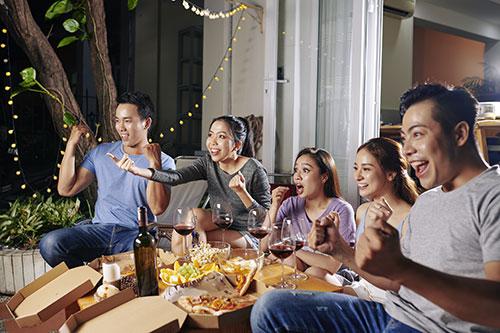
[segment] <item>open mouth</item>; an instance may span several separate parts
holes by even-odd
[[[304,191],[304,187],[301,185],[296,185],[296,191],[298,195],[301,195]]]
[[[120,137],[124,140],[128,139],[129,135],[126,133],[120,133]]]
[[[428,169],[429,163],[424,161],[419,161],[415,162],[412,162],[411,165],[414,170],[417,177],[420,178],[424,175]]]
[[[220,151],[219,149],[214,149],[212,148],[209,150],[211,155],[213,156],[217,155]]]
[[[358,184],[358,189],[361,191],[367,188],[368,186],[368,184]]]

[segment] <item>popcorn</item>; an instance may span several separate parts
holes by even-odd
[[[189,250],[192,263],[197,263],[201,266],[209,263],[216,262],[221,259],[227,256],[228,249],[213,248],[210,244],[206,243],[200,243],[200,244]]]

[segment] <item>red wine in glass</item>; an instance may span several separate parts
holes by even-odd
[[[297,238],[295,245],[295,251],[297,251],[301,249],[305,244],[305,240],[298,240]]]
[[[273,255],[280,259],[285,259],[289,257],[293,252],[294,250],[294,246],[281,243],[283,244],[274,244],[270,246],[270,250]]]
[[[176,225],[175,224],[174,229],[179,235],[183,236],[186,236],[192,233],[195,227],[192,225],[187,225],[179,224],[181,225]]]
[[[269,228],[257,227],[256,228],[252,228],[248,229],[249,233],[254,237],[258,239],[262,239],[268,235],[269,233]]]

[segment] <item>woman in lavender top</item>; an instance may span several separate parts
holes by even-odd
[[[272,204],[269,212],[270,218],[267,223],[281,224],[284,218],[290,218],[294,229],[300,229],[307,237],[313,222],[326,216],[331,212],[337,212],[340,218],[339,231],[345,241],[354,245],[355,237],[355,229],[354,212],[352,206],[341,198],[338,175],[333,157],[327,151],[317,148],[305,148],[299,152],[295,161],[293,180],[298,194],[283,201],[284,194],[288,191],[288,187],[278,187],[272,191]],[[314,253],[306,248],[297,251],[297,268],[309,274],[322,278],[328,273],[335,273],[341,266],[340,261],[332,264],[331,260],[325,261],[323,255]]]

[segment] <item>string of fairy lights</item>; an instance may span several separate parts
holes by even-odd
[[[206,17],[213,20],[218,19],[228,18],[234,15],[238,12],[247,9],[248,5],[241,3],[229,10],[223,11],[213,11],[207,8],[202,8],[191,2],[187,0],[183,0],[182,5],[185,9],[190,11],[199,16]],[[176,0],[172,0],[172,2],[176,2]]]
[[[25,190],[29,190],[34,193],[32,195],[35,199],[39,190],[35,189],[28,181],[25,171],[22,166],[22,162],[20,158],[18,139],[18,134],[16,130],[16,124],[19,120],[19,116],[16,112],[13,100],[10,97],[12,86],[12,70],[10,58],[9,36],[6,28],[1,28],[1,37],[0,48],[1,54],[5,68],[6,68],[4,82],[5,82],[4,89],[6,94],[7,104],[6,110],[10,111],[11,119],[11,125],[7,132],[12,139],[10,141],[9,153],[14,155],[13,160],[16,164],[16,168],[15,174],[17,177],[21,177],[21,182],[20,189]],[[52,191],[51,186],[53,182],[57,180],[56,169],[60,166],[58,157],[57,156],[56,164],[52,171],[52,176],[47,178],[47,185],[40,187],[46,192],[50,194]],[[62,145],[59,144],[58,151]]]
[[[221,81],[225,66],[229,61],[232,55],[234,49],[234,45],[237,41],[237,35],[242,29],[243,23],[246,19],[244,14],[249,5],[239,3],[230,10],[222,11],[214,11],[207,8],[201,8],[191,2],[186,0],[182,0],[182,6],[193,14],[211,19],[216,19],[229,18],[240,12],[240,16],[223,55],[206,86],[199,97],[184,115],[183,114],[176,124],[172,125],[165,131],[160,131],[159,136],[160,140],[166,138],[164,132],[169,133],[173,135],[178,127],[185,125],[187,120],[193,117],[193,112],[199,111],[202,103],[209,98],[210,92],[214,87],[216,83]],[[4,89],[7,95],[7,104],[10,108],[12,118],[11,123],[11,128],[8,129],[8,134],[12,137],[9,152],[14,155],[13,159],[17,164],[15,174],[22,179],[20,187],[21,190],[29,190],[34,193],[32,195],[35,199],[38,192],[45,192],[50,194],[52,191],[53,183],[57,181],[58,177],[56,174],[57,169],[60,168],[60,156],[65,155],[60,143],[59,149],[60,153],[57,158],[51,177],[48,177],[48,184],[37,190],[28,181],[20,159],[18,147],[18,142],[16,130],[16,122],[19,118],[14,109],[14,103],[10,96],[10,92],[12,85],[8,33],[6,27],[1,30],[0,52],[3,50],[4,57],[3,62],[8,65],[5,74],[5,84]],[[63,137],[62,142],[67,143],[67,138]],[[100,136],[96,141],[103,142]],[[148,141],[152,142],[151,137]],[[176,3],[176,0],[171,1]]]

